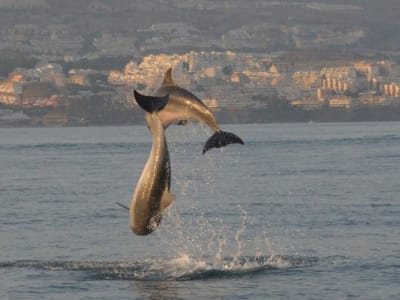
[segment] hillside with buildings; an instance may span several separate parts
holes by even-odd
[[[400,113],[395,113],[400,107],[400,65],[392,61],[338,60],[328,62],[316,61],[312,63],[299,60],[294,61],[285,56],[271,56],[231,52],[192,51],[184,54],[169,54],[149,55],[137,60],[132,59],[120,70],[71,69],[66,73],[61,65],[53,63],[39,64],[32,69],[18,68],[7,77],[0,82],[0,105],[25,113],[31,117],[33,125],[74,125],[129,124],[143,122],[140,111],[133,98],[133,89],[137,89],[144,93],[150,94],[160,85],[164,72],[172,66],[176,82],[199,96],[225,122],[311,121],[334,121],[341,112],[340,120],[368,120],[400,119]],[[371,110],[380,113],[371,116]]]
[[[175,79],[180,85],[192,91],[213,109],[223,122],[264,122],[275,121],[374,120],[399,119],[400,57],[400,38],[397,34],[400,24],[397,12],[400,8],[400,2],[389,0],[310,1],[306,0],[280,1],[213,1],[209,0],[189,1],[167,0],[150,1],[110,0],[22,0],[16,1],[0,0],[0,125],[74,125],[129,124],[143,121],[132,97],[134,87],[148,94],[159,85],[166,69],[173,66]]]

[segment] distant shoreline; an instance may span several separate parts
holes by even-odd
[[[229,114],[225,112],[216,113],[216,118],[220,124],[242,125],[257,124],[271,124],[308,123],[349,123],[372,122],[400,122],[400,108],[393,109],[385,108],[380,111],[358,111],[352,110],[346,111],[338,109],[333,113],[331,108],[329,112],[317,111],[307,112],[290,119],[288,115],[280,116],[272,116],[261,118],[262,117],[243,112],[243,114]],[[20,121],[14,121],[6,122],[0,119],[0,128],[49,128],[66,127],[70,128],[77,127],[111,127],[138,126],[145,125],[144,118],[136,118],[131,121],[119,122],[98,122],[76,123],[72,122],[61,124],[56,122],[47,124],[39,123],[33,124],[26,120]]]

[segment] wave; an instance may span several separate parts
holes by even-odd
[[[130,259],[115,261],[74,261],[52,260],[17,260],[0,262],[0,268],[29,268],[53,271],[69,271],[84,272],[87,279],[96,280],[168,281],[206,280],[213,278],[227,278],[258,274],[276,270],[287,270],[315,266],[319,261],[318,257],[298,256],[283,256],[279,255],[271,256],[252,256],[226,257],[217,262],[209,262],[205,259],[193,258],[183,254],[182,256],[174,258],[147,258],[140,260],[134,260]]]
[[[328,137],[320,136],[316,137],[292,138],[287,139],[277,138],[272,138],[268,140],[250,140],[246,141],[246,145],[256,147],[260,145],[279,146],[300,146],[304,145],[309,146],[314,144],[330,146],[333,145],[373,145],[385,143],[396,144],[400,143],[400,135],[395,135],[389,134],[387,135],[366,136],[346,137]]]
[[[62,149],[66,151],[79,150],[104,149],[129,149],[140,146],[147,147],[149,143],[130,143],[126,142],[114,143],[90,143],[83,142],[79,143],[45,143],[23,144],[8,144],[0,145],[0,149],[11,150],[53,150]]]

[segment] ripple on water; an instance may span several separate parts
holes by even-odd
[[[91,279],[104,280],[175,280],[181,281],[192,280],[204,280],[212,278],[225,278],[236,277],[267,272],[273,270],[282,270],[315,266],[320,260],[316,257],[288,256],[263,256],[257,257],[253,256],[229,257],[225,257],[219,261],[208,261],[202,258],[195,258],[184,255],[182,256],[174,258],[148,258],[141,260],[99,261],[60,261],[52,260],[48,261],[42,260],[20,260],[1,262],[0,268],[9,268],[14,267],[23,268],[44,269],[50,271],[68,271],[85,272],[87,277]]]

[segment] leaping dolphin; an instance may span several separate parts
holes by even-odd
[[[138,235],[146,235],[151,233],[157,228],[161,221],[163,210],[171,204],[176,196],[170,193],[170,180],[171,176],[169,152],[162,122],[158,114],[168,101],[168,95],[161,97],[148,97],[145,104],[139,103],[146,111],[146,122],[149,129],[152,134],[152,147],[147,161],[135,189],[131,202],[129,210],[130,220],[130,227],[133,232]]]
[[[157,97],[168,94],[169,98],[168,102],[164,108],[157,113],[164,127],[165,128],[171,124],[179,121],[193,119],[208,125],[210,129],[214,131],[214,133],[206,142],[203,148],[203,154],[210,149],[215,148],[223,147],[229,144],[235,143],[244,144],[243,140],[235,134],[221,130],[214,116],[210,110],[200,99],[190,92],[176,85],[172,77],[172,68],[169,68],[166,72],[161,87],[155,92],[154,96]],[[146,102],[151,102],[152,96],[146,96],[141,94],[135,90],[134,93],[135,98],[140,105],[146,106]]]

